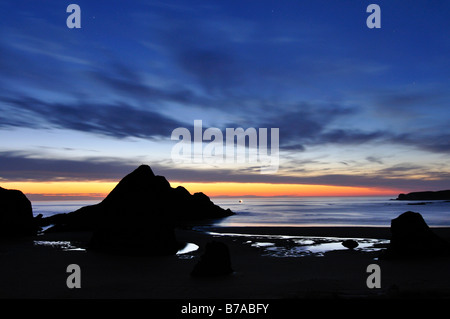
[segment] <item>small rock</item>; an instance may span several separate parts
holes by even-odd
[[[355,248],[359,245],[355,240],[349,239],[350,240],[346,240],[342,242],[342,245],[347,248],[351,249],[351,250]]]
[[[191,271],[191,276],[197,277],[220,276],[232,274],[233,270],[231,264],[229,249],[227,245],[221,242],[216,241],[212,241],[207,243],[205,253],[201,257],[200,261],[196,264],[192,272]]]

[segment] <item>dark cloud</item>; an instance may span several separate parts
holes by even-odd
[[[107,71],[103,70],[91,71],[86,72],[90,77],[101,84],[125,97],[144,102],[148,105],[161,106],[162,103],[169,102],[174,102],[186,105],[202,105],[206,104],[205,100],[197,95],[192,91],[181,85],[176,88],[160,88],[147,84],[139,72],[122,63],[113,62]]]
[[[381,158],[379,157],[373,156],[370,156],[366,157],[366,160],[372,163],[376,163],[381,165],[384,164]]]
[[[306,184],[340,186],[361,187],[380,187],[406,190],[404,191],[421,190],[436,190],[448,188],[450,181],[450,174],[433,174],[433,179],[413,179],[406,175],[393,176],[391,172],[397,172],[403,170],[400,166],[388,168],[373,175],[324,174],[319,176],[293,176],[277,174],[271,175],[251,173],[251,169],[236,170],[232,169],[191,169],[177,168],[166,163],[145,163],[150,165],[155,174],[165,176],[169,181],[188,182],[231,182],[254,183],[293,184]],[[0,179],[7,181],[35,181],[39,182],[54,181],[82,181],[91,180],[118,181],[142,163],[109,158],[94,157],[83,160],[51,159],[41,159],[33,158],[29,154],[9,152],[0,152]],[[415,168],[407,165],[403,167],[406,171]]]
[[[208,92],[218,89],[223,90],[237,85],[241,82],[243,75],[236,71],[239,69],[231,55],[227,54],[220,50],[206,49],[194,49],[186,50],[179,53],[178,58],[179,65],[189,74],[193,76]]]
[[[430,176],[432,173],[429,168],[422,166],[409,163],[401,163],[403,164],[398,164],[378,170],[376,173],[379,176],[390,178],[401,178],[419,174],[419,175],[423,175]],[[441,176],[444,177],[445,173]]]
[[[383,131],[365,132],[360,130],[348,129],[337,129],[321,134],[317,139],[317,144],[324,144],[328,143],[337,144],[351,145],[360,144],[373,141],[380,139],[384,139],[388,136],[390,136],[390,132]]]
[[[306,103],[299,103],[295,110],[282,113],[279,116],[273,115],[270,120],[261,125],[261,127],[280,127],[280,148],[287,150],[298,150],[303,151],[309,146],[332,144],[352,145],[364,143],[386,138],[392,135],[388,132],[382,131],[371,131],[367,132],[355,129],[330,129],[329,127],[334,125],[343,119],[358,114],[358,109],[354,107],[350,107],[339,105],[326,105]]]
[[[450,153],[450,134],[445,131],[430,134],[427,132],[422,132],[414,132],[404,133],[392,136],[389,140],[391,143],[405,145],[422,150],[435,153]]]
[[[119,180],[135,168],[139,163],[126,162],[118,159],[94,157],[83,160],[85,161],[62,159],[38,158],[33,154],[14,152],[0,152],[0,178],[7,181],[65,181],[106,180]]]
[[[416,117],[420,118],[429,113],[431,107],[433,108],[442,104],[446,100],[448,99],[448,93],[445,86],[441,84],[434,84],[428,88],[420,87],[409,87],[402,90],[397,90],[387,89],[369,93],[375,103],[374,112],[386,116],[396,116],[400,115],[404,117]]]
[[[53,103],[47,102],[34,98],[23,96],[12,98],[1,97],[0,102],[9,106],[6,110],[0,114],[0,121],[1,127],[9,127],[18,125],[36,128],[44,128],[49,126],[58,128],[75,130],[111,136],[119,138],[132,137],[151,138],[157,136],[168,137],[174,128],[184,125],[175,120],[158,113],[150,110],[140,109],[124,103],[110,104],[88,103]]]
[[[292,111],[282,111],[277,114],[269,111],[266,113],[270,114],[270,120],[262,120],[261,123],[255,123],[259,127],[280,127],[280,148],[284,150],[297,151],[305,151],[308,147],[312,146],[332,144],[337,145],[359,145],[367,143],[382,143],[385,145],[404,145],[424,151],[436,153],[450,153],[450,135],[447,131],[447,127],[434,127],[433,130],[414,130],[413,126],[410,131],[401,133],[395,132],[395,127],[388,129],[383,129],[365,130],[363,127],[359,128],[346,128],[344,124],[341,128],[336,128],[342,120],[347,121],[354,116],[358,116],[360,110],[356,107],[350,107],[336,104],[328,105],[307,103],[303,102],[294,107]],[[373,158],[368,157],[368,160],[374,162]]]

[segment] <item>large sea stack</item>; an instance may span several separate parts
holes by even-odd
[[[10,237],[27,236],[36,234],[37,228],[34,221],[31,202],[29,200],[20,190],[10,190],[0,187],[0,225],[1,229],[0,234],[1,238]]]
[[[142,165],[123,178],[103,201],[97,205],[87,206],[69,214],[59,214],[45,219],[46,224],[55,224],[51,231],[64,230],[92,230],[93,234],[89,247],[93,249],[130,254],[171,254],[176,252],[179,247],[174,235],[174,227],[184,223],[209,218],[213,219],[229,216],[233,214],[229,209],[225,210],[212,203],[208,197],[202,193],[191,194],[183,187],[172,188],[167,180],[162,176],[156,176],[148,165]]]
[[[159,255],[176,253],[178,246],[174,232],[174,226],[170,219],[168,208],[158,203],[164,198],[169,183],[163,177],[155,176],[149,166],[141,166],[135,171],[124,177],[99,206],[98,217],[93,235],[89,245],[90,249],[103,250],[114,253],[138,255],[154,254]]]
[[[382,257],[390,259],[403,258],[418,258],[442,256],[450,256],[450,244],[445,240],[435,234],[426,223],[421,214],[411,211],[407,211],[391,221],[391,238],[390,243],[387,249],[384,253]]]

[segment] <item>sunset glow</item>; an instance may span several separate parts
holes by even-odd
[[[309,185],[287,184],[248,183],[187,183],[183,184],[179,183],[192,193],[197,192],[203,192],[212,197],[229,196],[310,196],[391,196],[399,192],[397,190],[373,188],[373,189],[358,187],[330,186],[326,185]],[[179,185],[174,183],[174,185]]]
[[[316,185],[288,184],[252,183],[194,183],[172,182],[171,187],[183,186],[192,194],[198,192],[202,192],[211,197],[232,196],[242,197],[249,196],[393,196],[401,190],[377,188],[351,187],[338,186]],[[49,182],[45,183],[23,182],[3,183],[2,187],[10,189],[20,189],[25,193],[33,200],[60,199],[69,199],[73,198],[82,199],[104,199],[117,183],[113,182],[99,182]]]

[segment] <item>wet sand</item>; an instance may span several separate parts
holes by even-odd
[[[91,235],[87,232],[45,234],[28,239],[4,241],[0,243],[0,298],[75,299],[176,299],[295,299],[299,298],[320,299],[450,298],[450,258],[437,258],[429,260],[406,260],[398,261],[377,259],[381,251],[349,250],[345,249],[328,252],[320,256],[287,257],[283,258],[264,255],[261,249],[248,244],[249,237],[229,236],[217,237],[207,233],[193,230],[177,230],[177,240],[197,244],[200,248],[196,251],[183,256],[144,257],[116,256],[98,252],[78,250],[66,251],[56,246],[36,245],[34,241],[69,241],[72,246],[84,248]],[[375,227],[230,227],[211,230],[229,233],[275,235],[389,239],[389,228]],[[192,278],[190,273],[202,253],[207,242],[213,239],[226,243],[230,249],[233,275],[215,278]],[[69,264],[78,264],[81,269],[81,289],[69,289],[65,283],[69,274],[65,271]],[[381,288],[368,289],[366,280],[369,275],[366,270],[370,264],[379,264],[381,271]],[[433,229],[439,235],[450,241],[450,228]]]

